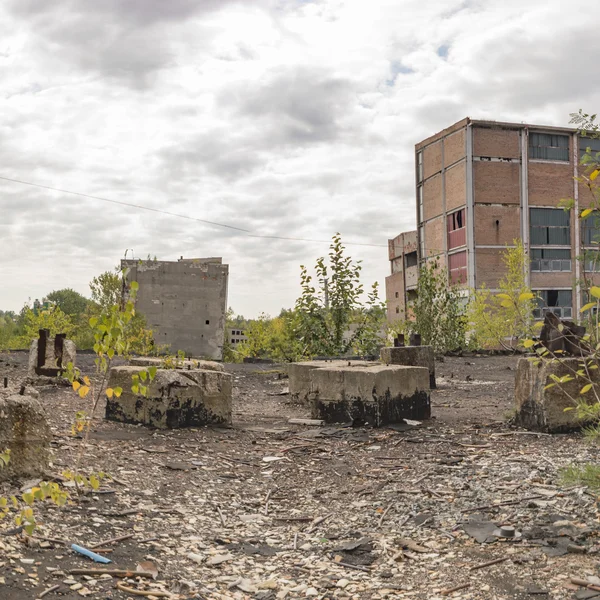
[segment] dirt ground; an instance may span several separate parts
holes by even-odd
[[[292,426],[287,419],[309,416],[306,406],[290,403],[284,367],[273,365],[225,365],[234,378],[233,428],[160,431],[97,420],[82,464],[87,472],[102,470],[113,477],[96,493],[84,496],[59,509],[47,503],[36,508],[41,525],[32,538],[1,534],[13,525],[7,519],[0,524],[0,600],[38,599],[44,591],[59,585],[44,598],[120,599],[137,597],[212,598],[408,598],[428,600],[447,597],[468,599],[585,598],[594,594],[570,583],[570,577],[588,578],[598,576],[599,531],[596,498],[586,487],[562,484],[559,473],[562,466],[594,461],[598,451],[577,434],[549,436],[520,431],[510,427],[516,357],[447,357],[436,365],[439,387],[432,392],[432,419],[420,425],[380,429]],[[71,435],[71,422],[83,403],[69,388],[48,386],[38,389],[54,433],[52,476],[73,467],[82,442]],[[157,578],[70,575],[72,568],[135,570],[140,562],[146,570],[158,569]],[[99,565],[71,551],[72,542],[86,547],[131,533],[127,540],[104,544],[111,565]],[[7,376],[12,384],[25,376],[26,354],[0,354],[0,379]],[[515,526],[518,538],[505,541],[492,534],[499,525]],[[84,354],[79,366],[92,372],[92,358]],[[24,482],[13,482],[0,492],[15,493]],[[118,584],[134,591],[116,589]]]

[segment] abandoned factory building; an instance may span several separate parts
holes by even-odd
[[[127,270],[127,282],[137,281],[139,285],[135,309],[145,316],[148,327],[154,331],[155,344],[160,345],[169,344],[171,353],[183,350],[187,356],[221,359],[224,341],[228,283],[228,265],[222,263],[222,258],[182,259],[177,261],[135,260],[122,260],[121,267]]]
[[[467,118],[415,145],[415,203],[417,230],[405,233],[389,241],[390,276],[385,279],[389,321],[403,317],[412,292],[416,289],[415,248],[417,261],[436,259],[449,270],[449,281],[468,290],[483,287],[496,291],[505,271],[503,256],[504,250],[520,238],[529,257],[526,275],[529,287],[541,297],[537,318],[549,309],[561,318],[572,318],[586,301],[581,290],[582,278],[596,278],[598,245],[593,243],[600,235],[594,217],[580,222],[576,215],[593,203],[593,197],[585,183],[576,179],[585,171],[580,162],[588,147],[593,153],[600,152],[600,140],[581,137],[575,129],[475,120]],[[574,198],[574,209],[567,212],[557,205],[564,198]]]

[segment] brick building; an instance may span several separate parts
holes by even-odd
[[[580,283],[595,268],[593,259],[576,260],[580,255],[591,256],[598,246],[591,243],[600,236],[593,219],[580,223],[576,215],[591,204],[592,196],[586,185],[574,179],[583,171],[579,161],[588,146],[595,152],[600,151],[600,141],[580,137],[575,129],[475,120],[467,118],[417,144],[415,148],[417,231],[419,261],[435,258],[448,268],[450,280],[468,289],[484,286],[495,291],[503,274],[502,254],[506,246],[513,246],[515,239],[521,239],[530,258],[526,275],[530,287],[542,297],[546,306],[564,318],[575,316],[583,302]],[[576,210],[567,212],[556,206],[562,198],[574,198]],[[386,288],[395,295],[393,261],[399,259],[390,252],[393,273],[386,280]],[[392,321],[396,310],[387,312]],[[540,308],[539,317],[547,308]]]
[[[386,297],[388,321],[392,322],[405,316],[405,308],[415,293],[418,277],[418,245],[417,230],[402,233],[395,238],[388,241],[391,275],[386,278]]]

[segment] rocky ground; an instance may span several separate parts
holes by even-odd
[[[32,537],[5,534],[14,525],[5,519],[0,528],[0,599],[9,600],[44,598],[261,598],[374,599],[378,598],[437,599],[590,598],[599,593],[571,583],[573,577],[600,584],[597,497],[585,487],[563,483],[558,472],[566,465],[594,461],[597,450],[578,435],[536,435],[510,427],[516,359],[509,357],[454,357],[437,364],[439,388],[432,393],[433,419],[427,423],[377,430],[289,425],[290,417],[308,417],[306,407],[290,403],[281,367],[267,365],[228,365],[235,379],[233,428],[162,431],[99,421],[93,429],[83,463],[87,472],[102,470],[114,477],[97,492],[77,498],[70,487],[72,502],[62,509],[46,503],[36,509],[41,525]],[[71,425],[83,402],[69,388],[41,387],[40,395],[54,432],[52,477],[73,465],[83,442],[71,435]],[[9,376],[11,383],[25,376],[25,354],[0,354],[0,377]],[[112,564],[100,565],[71,551],[72,542],[88,548],[96,545]],[[131,571],[129,578],[72,571],[100,569]],[[499,538],[499,526],[515,527],[515,539]],[[32,482],[5,485],[8,494]],[[82,364],[91,371],[92,357],[82,357]]]

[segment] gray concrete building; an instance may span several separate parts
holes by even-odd
[[[128,269],[127,282],[137,281],[139,286],[135,309],[145,316],[148,327],[154,331],[155,342],[159,345],[168,344],[172,353],[182,350],[188,356],[221,359],[224,341],[228,284],[228,265],[222,263],[222,258],[208,258],[186,259],[182,257],[177,261],[133,260],[121,260],[121,268]]]

